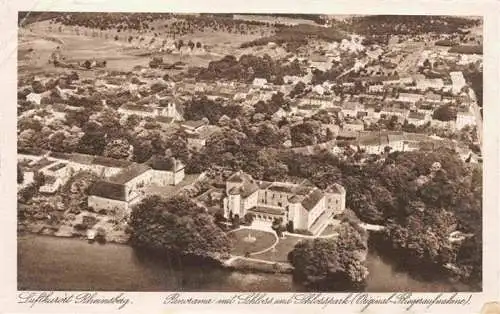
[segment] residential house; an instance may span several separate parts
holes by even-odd
[[[154,117],[158,116],[159,112],[158,108],[142,105],[138,105],[131,103],[127,103],[118,108],[118,112],[125,116],[133,115],[137,115],[141,117]]]
[[[213,134],[218,131],[219,128],[215,126],[208,126],[201,128],[196,131],[185,131],[185,136],[187,141],[187,145],[189,149],[195,150],[197,151],[201,149],[205,146],[207,141],[210,137]]]
[[[440,103],[442,99],[442,96],[439,94],[435,93],[431,91],[429,91],[424,94],[424,99],[426,102],[435,103]]]
[[[428,116],[424,113],[420,112],[415,112],[413,111],[409,113],[406,119],[409,124],[412,124],[416,126],[421,126],[425,124],[430,120]]]
[[[454,72],[450,72],[450,76],[452,83],[452,91],[454,94],[458,94],[465,85],[466,87],[466,82],[462,72],[458,71]]]
[[[443,86],[444,88],[444,83],[442,79],[440,78],[436,78],[432,79],[428,78],[425,78],[425,76],[423,76],[416,79],[415,78],[416,87],[420,90],[424,91],[428,89],[440,90]]]
[[[385,147],[389,146],[388,136],[384,135],[372,133],[359,137],[356,143],[359,148],[364,150],[368,154],[375,154],[379,155],[385,151]]]
[[[200,132],[207,126],[207,122],[203,120],[189,120],[181,123],[181,127],[185,132],[190,133],[195,133]]]
[[[346,117],[353,117],[353,118],[357,116],[357,112],[361,109],[359,103],[355,102],[345,102],[343,105],[341,110],[345,118]]]
[[[326,71],[330,69],[332,64],[328,57],[315,55],[310,58],[310,68],[315,68],[322,71]]]
[[[399,100],[405,102],[411,103],[415,103],[423,99],[423,95],[419,94],[409,93],[400,93],[398,99]]]
[[[310,96],[302,98],[299,102],[299,105],[311,105],[320,107],[325,108],[332,106],[334,101],[334,97],[332,96]]]
[[[263,78],[255,78],[252,83],[252,84],[254,87],[262,89],[263,88],[268,84],[267,79]]]
[[[44,185],[39,187],[39,191],[40,193],[49,194],[54,194],[60,187],[62,185],[60,180],[56,177],[48,175],[50,176],[44,176]]]
[[[184,171],[185,165],[181,161],[174,158],[153,158],[150,164],[152,169],[150,170],[151,174],[151,183],[159,186],[176,185],[180,183],[184,179],[185,175]]]
[[[292,113],[298,115],[305,117],[310,117],[322,109],[322,106],[317,104],[309,104],[305,103],[307,104],[300,104],[297,106],[291,106]]]
[[[320,234],[328,224],[331,217],[341,213],[345,210],[345,190],[340,184],[333,184],[325,190],[306,184],[301,184],[285,182],[271,182],[254,180],[250,175],[239,171],[226,180],[226,196],[223,201],[224,211],[224,218],[242,218],[248,214],[253,214],[255,222],[270,228],[274,219],[282,219],[284,224],[291,223],[294,229],[308,230],[314,234]]]
[[[441,121],[436,119],[432,119],[431,122],[431,127],[433,127],[445,129],[456,129],[456,121],[452,120],[450,121]]]
[[[390,108],[382,108],[380,111],[380,118],[386,118],[386,119],[391,117],[394,116],[398,117],[398,121],[404,122],[404,121],[409,113],[409,110],[396,107],[392,107]]]
[[[462,110],[464,111],[459,111],[457,112],[456,121],[456,127],[459,131],[463,128],[468,125],[471,126],[476,125],[475,117],[473,113],[471,111],[467,110]]]
[[[364,131],[364,125],[363,121],[356,119],[355,120],[347,121],[342,124],[342,130],[346,132],[359,132]]]
[[[368,88],[368,92],[371,93],[380,93],[384,91],[384,85],[382,84],[376,84],[374,85],[370,85]]]

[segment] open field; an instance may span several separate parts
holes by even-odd
[[[256,39],[260,37],[269,35],[268,31],[257,31],[253,34],[228,33],[221,31],[197,31],[192,34],[183,35],[175,38],[165,32],[169,29],[157,20],[157,37],[136,31],[131,31],[118,33],[114,31],[103,31],[91,29],[62,26],[55,24],[50,25],[47,20],[30,25],[29,29],[21,28],[19,32],[19,50],[18,57],[20,73],[29,71],[32,73],[37,71],[60,72],[61,70],[48,63],[49,55],[59,46],[63,56],[67,56],[65,61],[70,62],[84,61],[88,59],[107,60],[106,68],[110,70],[125,71],[130,71],[136,66],[148,66],[149,62],[153,56],[161,56],[165,62],[170,63],[181,61],[189,66],[206,67],[210,61],[218,60],[227,54],[235,53],[242,43]],[[187,44],[188,41],[201,42],[207,51],[203,53],[190,53],[172,54],[160,51],[159,46],[160,41],[172,42],[181,39]],[[127,38],[133,38],[133,42],[128,42]],[[138,38],[144,39],[139,42]],[[150,44],[153,39],[155,43]]]

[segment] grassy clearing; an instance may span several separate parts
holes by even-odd
[[[270,247],[276,242],[276,238],[274,234],[270,232],[261,231],[257,230],[245,229],[239,229],[239,230],[232,232],[228,234],[233,244],[233,249],[231,253],[232,255],[243,256],[247,253],[253,253],[261,251]],[[256,238],[254,242],[248,242],[244,239],[249,236]]]
[[[321,236],[326,236],[331,235],[335,232],[336,228],[336,227],[332,225],[328,225],[322,232],[320,235]]]
[[[300,241],[304,239],[304,238],[287,235],[285,239],[280,239],[274,250],[270,250],[266,252],[261,254],[253,255],[252,258],[265,260],[277,262],[288,262],[288,253],[293,250],[294,246]]]

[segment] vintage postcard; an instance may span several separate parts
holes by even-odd
[[[499,313],[498,140],[499,94],[498,3],[491,1],[404,1],[342,1],[213,2],[80,1],[57,3],[46,1],[2,3],[2,35],[0,52],[3,102],[1,117],[2,268],[1,313],[44,313],[245,311],[421,313]]]

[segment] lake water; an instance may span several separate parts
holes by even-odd
[[[267,292],[287,292],[300,291],[301,287],[293,283],[291,274],[246,273],[231,271],[212,266],[195,266],[173,267],[168,261],[150,258],[136,252],[130,246],[114,244],[90,244],[82,240],[31,235],[18,237],[18,290],[86,290],[109,291],[193,291],[244,292],[256,291]],[[468,287],[464,285],[418,279],[412,277],[405,272],[397,270],[387,261],[381,258],[372,251],[368,257],[369,276],[366,291],[371,292],[411,291],[416,292],[443,292],[468,291]]]

